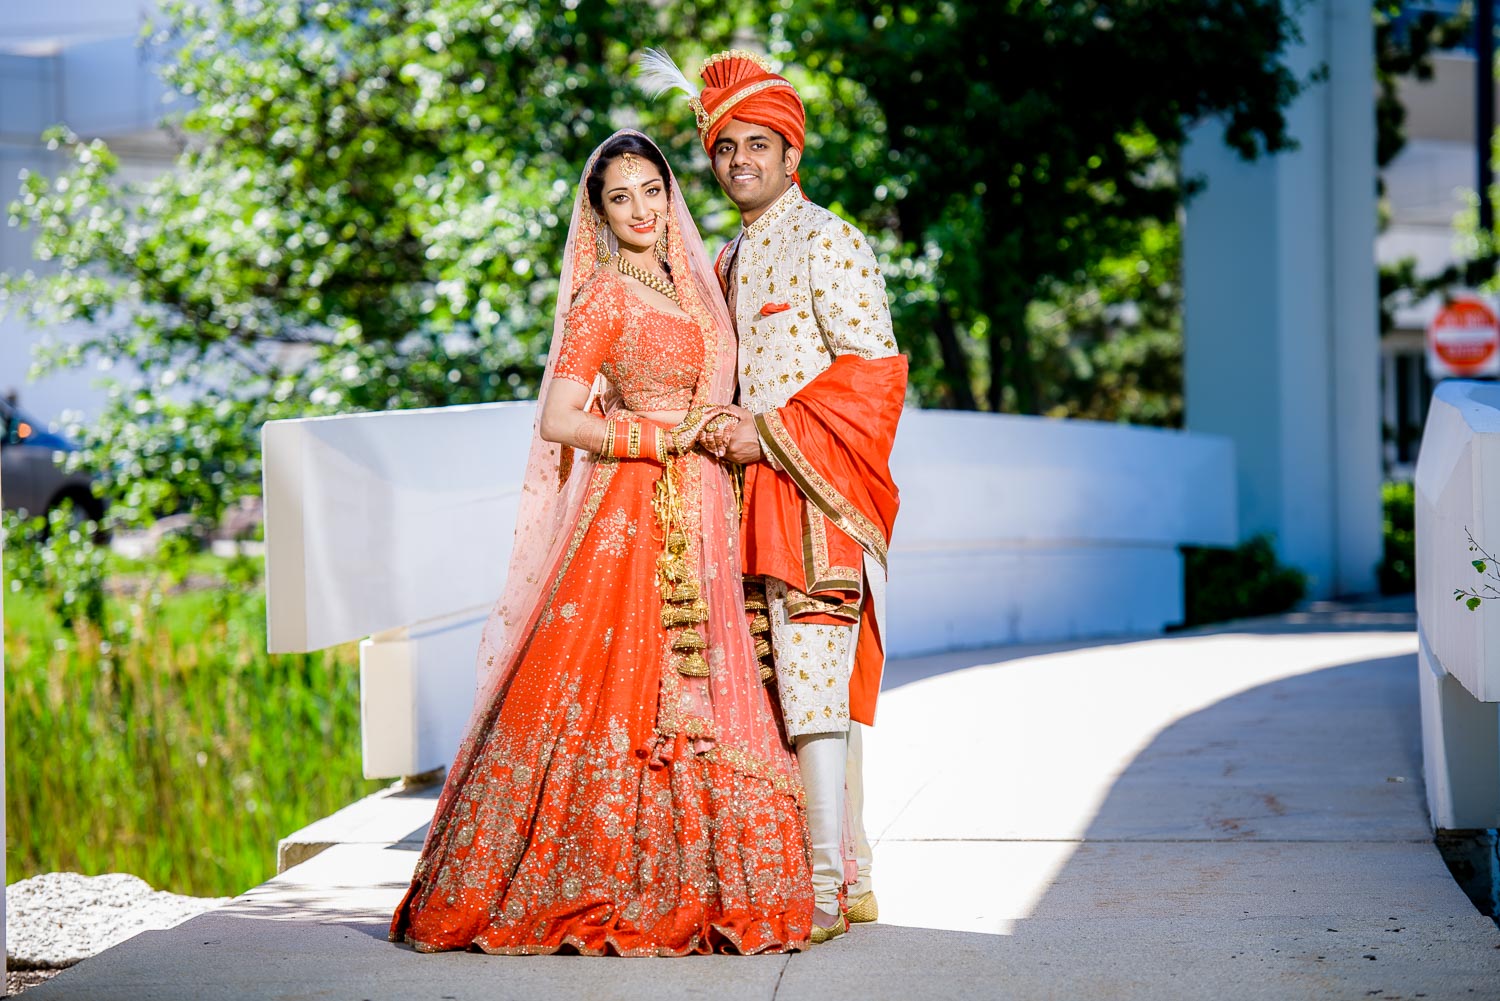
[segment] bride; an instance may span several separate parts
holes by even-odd
[[[483,632],[475,713],[448,777],[411,884],[393,919],[390,936],[425,952],[476,947],[490,953],[673,955],[716,951],[773,952],[806,947],[813,907],[802,787],[759,667],[741,587],[736,499],[728,470],[694,447],[699,432],[734,419],[720,409],[734,393],[736,348],[730,322],[696,228],[660,149],[639,132],[621,131],[597,148],[583,171],[562,266],[557,313],[506,587]]]

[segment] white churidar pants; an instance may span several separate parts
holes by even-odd
[[[785,608],[786,584],[773,578],[767,581],[771,643],[779,693],[788,732],[792,733],[807,798],[809,829],[813,850],[813,882],[817,906],[829,914],[837,911],[839,891],[847,882],[852,896],[870,890],[872,851],[863,825],[862,726],[849,720],[848,689],[858,633],[857,625],[804,624],[788,619]]]

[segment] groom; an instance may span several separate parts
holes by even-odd
[[[741,213],[742,231],[721,253],[715,266],[739,337],[739,421],[704,442],[713,452],[745,466],[743,547],[747,593],[752,610],[764,599],[776,687],[807,791],[816,904],[813,942],[822,942],[878,915],[871,879],[871,850],[864,832],[860,724],[872,724],[884,660],[883,604],[887,551],[898,498],[887,464],[906,389],[907,366],[894,340],[883,278],[864,234],[803,196],[797,174],[805,137],[805,111],[796,90],[759,55],[734,49],[709,57],[700,73],[706,87],[691,101],[715,177]]]

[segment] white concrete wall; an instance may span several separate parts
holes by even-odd
[[[1183,604],[1180,544],[1227,545],[1235,541],[1234,453],[1226,439],[1092,422],[935,411],[909,411],[903,418],[891,464],[903,500],[893,539],[888,607],[891,655],[900,656],[964,647],[1155,632],[1181,621]]]
[[[418,774],[450,762],[473,700],[475,657],[484,618],[500,593],[508,564],[534,410],[528,402],[274,422],[263,430],[268,643],[271,652],[312,650],[361,639],[362,744],[365,774],[373,778]]]
[[[371,777],[413,774],[448,763],[469,709],[479,628],[503,584],[533,411],[532,404],[498,404],[270,423],[264,432],[269,640],[272,652],[315,649],[370,636],[361,646],[365,768]],[[891,554],[888,650],[894,656],[999,643],[1154,633],[1182,618],[1181,544],[1231,544],[1236,524],[1232,446],[1222,438],[1103,424],[975,414],[909,411],[902,419],[892,464],[903,498]]]
[[[1435,827],[1449,830],[1500,827],[1500,597],[1472,611],[1454,597],[1455,588],[1483,591],[1484,582],[1500,585],[1476,571],[1471,562],[1481,554],[1469,551],[1468,534],[1486,551],[1500,553],[1500,384],[1451,380],[1439,385],[1432,400],[1416,473],[1416,564],[1424,765],[1430,813]]]
[[[1272,534],[1281,558],[1308,572],[1313,596],[1374,591],[1381,550],[1378,315],[1374,247],[1376,215],[1374,149],[1372,37],[1368,5],[1352,0],[1322,0],[1301,10],[1304,41],[1287,60],[1300,75],[1326,63],[1329,79],[1312,87],[1288,109],[1288,124],[1301,148],[1248,164],[1223,145],[1220,123],[1203,123],[1183,154],[1183,171],[1207,180],[1207,188],[1188,205],[1184,234],[1185,334],[1185,398],[1188,429],[1223,434],[1234,440],[1239,459],[1240,535]]]

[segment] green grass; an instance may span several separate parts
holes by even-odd
[[[13,591],[5,594],[5,655],[7,882],[55,870],[134,873],[161,889],[200,895],[236,894],[274,874],[277,839],[381,786],[360,775],[357,649],[352,644],[313,655],[267,656],[263,593],[258,581],[244,581],[243,563],[210,587],[166,593],[160,588],[106,598],[104,623],[65,628],[44,592]]]

